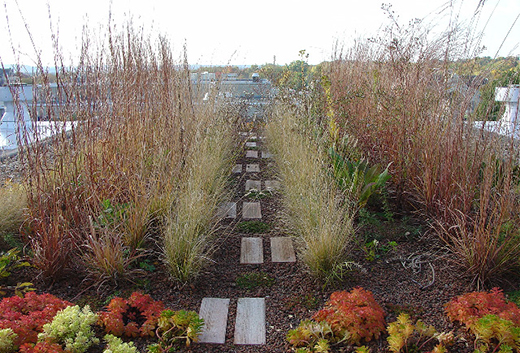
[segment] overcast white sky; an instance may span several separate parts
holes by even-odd
[[[334,43],[338,41],[348,46],[351,40],[360,36],[374,36],[381,27],[388,23],[387,18],[381,8],[382,0],[321,0],[317,1],[269,0],[248,1],[243,0],[112,0],[112,16],[114,23],[121,23],[132,16],[137,26],[142,25],[145,30],[153,34],[164,34],[170,39],[175,51],[180,55],[183,44],[187,41],[189,64],[262,64],[273,61],[275,55],[277,64],[285,64],[297,59],[299,50],[306,49],[309,54],[309,62],[314,64],[331,58]],[[2,9],[0,43],[0,57],[6,65],[15,62],[7,28],[9,22],[12,37],[23,64],[32,65],[35,57],[21,18],[20,10],[24,17],[46,64],[52,63],[51,37],[47,3],[50,7],[54,29],[59,29],[59,38],[64,52],[74,57],[80,44],[82,27],[86,22],[92,30],[108,24],[109,0],[4,0]],[[498,56],[520,55],[520,19],[511,27],[520,13],[520,0],[486,0],[478,24],[479,30],[487,23],[482,44],[490,49],[483,54],[493,57],[510,29],[512,29]],[[461,20],[470,20],[480,0],[385,0],[393,5],[393,9],[403,24],[414,18],[420,18],[438,24],[439,31],[447,27],[450,16],[459,15]],[[450,3],[452,11],[446,9]]]

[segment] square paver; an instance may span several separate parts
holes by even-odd
[[[246,158],[258,158],[258,151],[254,150],[247,150],[246,153]]]
[[[240,264],[260,264],[264,262],[263,255],[263,243],[262,238],[258,237],[243,237],[241,240],[241,247]]]
[[[242,171],[242,164],[237,164],[233,167],[232,172],[233,173],[241,173]]]
[[[246,142],[246,147],[257,147],[257,143],[255,142]]]
[[[236,218],[237,212],[237,207],[236,202],[225,202],[220,205],[220,206],[217,211],[217,217],[220,218]]]
[[[295,262],[296,260],[292,239],[289,237],[270,237],[271,247],[271,252],[272,262]]]
[[[245,202],[243,203],[242,214],[242,218],[247,219],[260,219],[261,217],[261,209],[260,202]]]
[[[265,151],[263,151],[262,150],[261,155],[263,159],[271,158],[274,156],[270,153]]]
[[[279,190],[280,188],[280,182],[276,180],[266,180],[265,183],[265,189],[268,190],[272,191],[275,190]]]
[[[251,190],[252,189],[259,191],[261,190],[261,181],[259,180],[246,180],[245,189],[247,191]]]
[[[246,167],[246,173],[256,172],[260,172],[260,169],[259,164],[247,164]]]

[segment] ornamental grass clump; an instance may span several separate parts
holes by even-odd
[[[193,147],[187,156],[183,171],[180,177],[178,189],[173,194],[173,201],[171,209],[164,221],[163,234],[163,259],[172,278],[177,281],[184,283],[195,278],[207,264],[214,249],[214,227],[219,207],[225,199],[226,189],[229,174],[232,166],[234,141],[231,128],[232,122],[227,120],[226,115],[215,117],[210,121],[201,122],[205,127],[195,138]]]
[[[19,184],[7,181],[4,185],[0,186],[0,239],[9,234],[17,234],[20,232],[20,228],[25,218],[25,209],[27,206],[27,200],[26,193],[21,184]]]
[[[283,185],[283,202],[286,212],[287,220],[299,242],[299,253],[302,259],[314,276],[326,279],[335,276],[348,258],[348,252],[352,244],[354,230],[352,222],[354,211],[351,206],[348,196],[338,190],[335,181],[327,171],[328,165],[326,152],[306,118],[304,112],[284,106],[280,106],[275,111],[272,118],[266,126],[267,146],[274,154]]]
[[[51,76],[36,53],[36,71],[33,77],[33,100],[28,109],[32,118],[32,130],[22,123],[19,138],[24,185],[27,195],[27,230],[22,236],[34,254],[34,264],[46,279],[55,280],[66,270],[78,270],[77,264],[88,264],[85,271],[99,284],[131,275],[132,258],[142,250],[153,246],[162,239],[163,220],[171,218],[172,204],[189,175],[183,175],[184,168],[197,153],[191,150],[195,145],[203,155],[201,143],[212,153],[214,148],[226,154],[229,149],[223,144],[208,145],[209,139],[218,140],[224,131],[234,125],[231,121],[214,120],[216,109],[214,99],[202,104],[193,104],[199,98],[190,80],[189,67],[185,59],[176,60],[167,40],[163,37],[148,36],[130,22],[119,27],[109,22],[106,34],[100,32],[101,41],[95,41],[96,36],[86,25],[80,52],[73,65],[66,64],[55,36],[54,44],[56,74]],[[35,131],[43,119],[57,133],[45,143]],[[12,86],[16,106],[18,110],[25,104],[20,87]],[[205,179],[210,184],[205,192],[214,192],[215,180]],[[212,165],[207,168],[216,173]],[[184,212],[191,212],[186,205]]]

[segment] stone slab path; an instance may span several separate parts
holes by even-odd
[[[242,212],[242,218],[245,219],[262,219],[260,202],[245,202],[243,203]]]
[[[230,218],[235,219],[237,216],[237,206],[236,202],[224,202],[219,208],[217,212],[217,217],[220,218]]]
[[[237,305],[237,314],[235,328],[234,344],[243,345],[256,345],[265,344],[266,340],[265,308],[265,298],[239,298]]]
[[[233,313],[236,302],[236,312],[233,343],[237,345],[266,345],[266,298],[235,298],[207,298],[202,300],[199,314],[205,321],[203,332],[199,337],[199,342],[211,344],[226,344],[226,332],[228,325],[228,318],[231,305]],[[264,266],[264,240],[269,242],[272,263],[289,263],[297,261],[291,237],[275,236],[269,236],[269,233],[256,236],[243,236],[239,233],[238,240],[240,240],[240,266],[253,265]],[[217,214],[223,218],[258,221],[262,220],[262,213],[261,202],[250,199],[246,196],[233,202],[226,202],[221,205]],[[262,180],[261,174],[250,175],[245,182],[245,193],[251,190],[262,190],[262,184],[265,190],[274,191],[279,190],[281,186],[278,180]],[[260,173],[260,163],[245,164],[245,173]],[[236,178],[244,178],[236,174],[244,173],[243,164],[236,164],[232,171]],[[261,136],[259,145],[256,141],[246,141],[246,147],[262,149]],[[245,158],[258,158],[259,150],[246,150]],[[272,158],[271,154],[260,149],[261,158]],[[240,211],[237,218],[237,203]],[[260,160],[261,163],[268,163]]]
[[[261,181],[259,180],[246,180],[245,189],[247,191],[251,190],[252,189],[259,191],[261,190]]]
[[[256,173],[260,172],[260,168],[259,164],[247,164],[246,167],[246,173]]]
[[[262,238],[258,237],[243,237],[241,240],[241,249],[240,264],[260,264],[264,262],[263,251],[263,243]]]
[[[272,262],[295,262],[296,258],[292,240],[290,237],[270,237],[271,247],[271,254]]]
[[[258,158],[258,151],[254,150],[250,150],[246,151],[246,158]]]
[[[204,321],[204,328],[199,338],[199,342],[204,343],[210,343],[221,344],[225,343],[225,339],[230,299],[212,298],[203,298],[199,313],[199,315]]]

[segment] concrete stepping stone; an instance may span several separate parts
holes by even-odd
[[[292,240],[290,237],[270,237],[271,247],[271,252],[272,262],[296,262],[296,258]]]
[[[266,343],[265,303],[265,298],[239,298],[237,305],[237,312],[235,326],[235,332],[234,343],[238,345],[260,345]]]
[[[259,180],[246,180],[245,189],[247,191],[251,190],[252,189],[259,191],[261,190],[261,181]]]
[[[237,207],[236,202],[224,202],[224,203],[220,205],[219,209],[217,211],[217,217],[220,218],[236,218],[237,214]]]
[[[246,147],[257,147],[257,143],[255,142],[246,142]]]
[[[246,172],[260,172],[259,164],[247,164],[246,167]]]
[[[271,153],[264,151],[262,151],[261,154],[261,158],[265,159],[270,158],[274,157],[273,156]]]
[[[247,150],[246,153],[246,158],[258,158],[258,151],[254,150]]]
[[[199,315],[204,321],[204,326],[199,337],[199,342],[204,343],[224,344],[226,332],[228,312],[230,299],[211,298],[203,298],[200,310]]]
[[[241,249],[240,264],[261,264],[264,262],[263,255],[263,243],[262,238],[258,237],[243,237],[241,240]]]
[[[259,219],[263,216],[261,216],[261,211],[260,202],[245,202],[243,203],[242,212],[242,218],[247,219]]]
[[[233,167],[232,172],[233,173],[241,173],[242,171],[242,164],[237,164]]]
[[[280,185],[281,185],[279,181],[275,180],[266,180],[265,183],[265,189],[271,191],[280,189]]]

